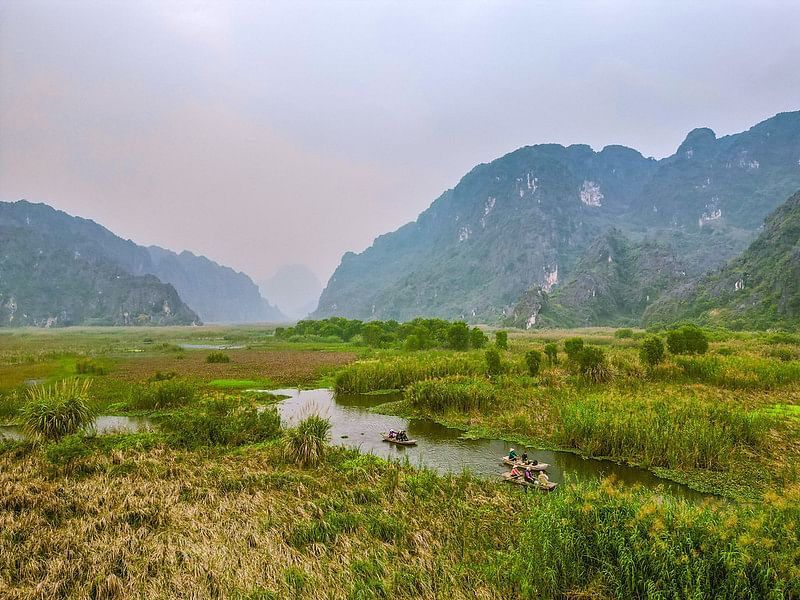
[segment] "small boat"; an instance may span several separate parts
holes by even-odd
[[[506,456],[501,459],[503,464],[510,466],[516,466],[523,469],[528,468],[533,471],[544,471],[551,466],[547,463],[538,463],[534,464],[530,461],[526,463],[518,459],[514,460],[510,459]]]
[[[382,439],[387,442],[405,446],[415,446],[418,442],[415,440],[398,440],[390,437],[384,434]]]
[[[525,481],[522,476],[518,477],[511,476],[511,473],[504,473],[503,477],[505,481],[511,483],[525,487],[530,487],[546,491],[551,491],[556,488],[558,484],[556,482],[548,481],[545,485],[537,480],[533,482]]]

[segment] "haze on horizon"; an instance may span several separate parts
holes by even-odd
[[[410,221],[471,168],[525,145],[547,142],[627,145],[658,158],[672,154],[691,128],[709,125],[719,136],[744,130],[777,112],[800,109],[800,38],[796,33],[800,4],[793,2],[418,2],[129,2],[6,0],[0,7],[0,200],[29,199],[89,218],[138,243],[190,250],[264,280],[284,264],[304,263],[326,281],[346,250],[361,251],[377,236]]]

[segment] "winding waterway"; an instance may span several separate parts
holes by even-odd
[[[663,487],[665,493],[694,502],[700,502],[709,496],[674,482],[660,478],[647,470],[618,464],[614,462],[583,458],[573,453],[533,449],[511,444],[503,440],[461,439],[461,431],[443,426],[427,419],[407,419],[370,412],[368,408],[399,398],[388,396],[351,396],[335,395],[328,389],[304,390],[280,389],[269,392],[289,397],[276,405],[283,422],[290,425],[311,414],[318,414],[329,419],[332,425],[331,438],[333,443],[351,447],[385,458],[397,460],[408,460],[411,465],[429,467],[441,473],[457,473],[466,470],[483,477],[496,478],[507,470],[500,461],[512,445],[518,452],[527,451],[530,458],[549,464],[548,473],[551,480],[558,482],[596,479],[612,475],[625,484],[632,485],[637,484],[651,488]],[[380,434],[390,429],[406,429],[409,438],[419,442],[413,447],[398,446],[383,441]]]

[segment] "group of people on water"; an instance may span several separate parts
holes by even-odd
[[[409,441],[405,430],[397,431],[397,432],[392,429],[388,432],[388,437],[390,440],[401,441]]]
[[[529,462],[527,453],[524,451],[520,458],[512,447],[508,455],[508,459],[517,463],[513,465],[510,474],[511,477],[517,479],[522,477],[525,482],[534,485],[546,486],[551,482],[544,471],[538,471],[538,475],[534,475],[534,467],[538,465],[538,461],[535,459]]]

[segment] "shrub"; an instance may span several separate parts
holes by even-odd
[[[106,375],[109,372],[107,367],[97,362],[87,358],[77,359],[75,366],[75,370],[76,374]]]
[[[489,339],[487,335],[478,327],[474,327],[470,332],[470,344],[472,348],[477,349],[481,349],[488,343]]]
[[[791,348],[787,347],[777,347],[770,350],[767,354],[769,357],[778,359],[782,361],[787,362],[792,360],[796,358],[796,354]]]
[[[633,330],[629,328],[623,328],[615,331],[614,336],[621,339],[628,338],[633,338],[634,334]]]
[[[507,331],[501,331],[495,331],[495,345],[500,349],[507,350],[508,346],[508,335]]]
[[[639,351],[640,361],[647,366],[651,368],[659,364],[663,361],[665,353],[664,345],[661,339],[656,336],[649,336],[641,343]]]
[[[45,457],[51,464],[59,466],[67,466],[77,459],[84,457],[90,454],[91,450],[84,442],[83,436],[79,433],[69,435],[65,436],[58,441],[49,445],[45,451]]]
[[[557,344],[551,342],[544,345],[544,352],[547,357],[549,366],[554,366],[558,364],[558,353]]]
[[[486,372],[489,377],[497,377],[503,373],[503,368],[500,353],[496,348],[490,348],[485,351]]]
[[[564,341],[564,349],[569,359],[573,361],[577,361],[579,355],[584,347],[584,343],[582,338],[578,337],[572,337],[574,338],[569,338]]]
[[[529,373],[532,377],[536,377],[541,369],[542,359],[542,354],[537,350],[532,349],[525,353],[525,362]]]
[[[423,345],[421,339],[417,335],[413,334],[407,337],[404,343],[404,349],[408,351],[417,351],[423,349]]]
[[[496,396],[495,388],[483,378],[454,376],[448,378],[419,381],[406,388],[405,396],[414,407],[425,409],[435,412],[443,412],[449,409],[453,409],[463,412],[487,408],[494,403]]]
[[[603,382],[610,379],[611,371],[607,361],[605,352],[600,347],[590,346],[586,346],[577,354],[575,359],[578,365],[580,374],[586,379],[595,383]]]
[[[302,466],[313,465],[319,462],[323,457],[331,427],[330,421],[317,415],[311,415],[303,420],[295,427],[286,430],[284,434],[284,450],[287,458],[293,460]]]
[[[55,440],[80,431],[92,423],[94,415],[89,396],[90,380],[66,380],[51,386],[36,386],[28,390],[28,399],[21,409],[21,413],[23,429],[32,437]]]
[[[670,353],[675,354],[704,354],[708,349],[708,339],[705,333],[700,329],[694,326],[685,326],[679,329],[671,330],[667,335],[667,343]]]
[[[206,362],[214,364],[215,363],[230,363],[230,357],[226,353],[218,351],[209,353],[206,357]]]
[[[188,382],[174,379],[136,386],[131,389],[129,400],[129,407],[136,409],[153,410],[178,407],[187,405],[195,400],[197,392],[194,386]]]
[[[447,333],[448,345],[451,349],[465,351],[463,350],[468,350],[470,341],[470,332],[468,326],[462,321],[452,323],[449,327]]]
[[[176,371],[171,371],[163,372],[158,370],[147,380],[150,382],[159,382],[174,379],[177,375]]]

